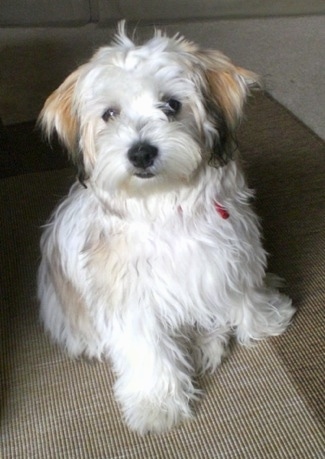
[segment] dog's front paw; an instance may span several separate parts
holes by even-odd
[[[217,339],[209,341],[202,343],[199,347],[195,349],[194,356],[195,367],[199,375],[202,375],[207,372],[211,373],[215,372],[217,368],[228,354],[228,350],[226,346],[222,341]]]
[[[229,332],[227,328],[223,330],[216,330],[212,332],[207,332],[197,333],[194,340],[193,353],[193,357],[195,368],[198,374],[202,376],[204,373],[208,372],[213,373],[221,363],[228,353]]]
[[[184,400],[177,399],[175,396],[171,395],[161,400],[157,399],[153,400],[145,399],[140,399],[136,401],[129,399],[128,404],[124,404],[122,407],[125,421],[130,428],[140,434],[153,433],[160,433],[165,432],[171,429],[176,425],[192,417],[191,411],[188,398],[184,396]]]
[[[236,329],[237,340],[242,344],[250,344],[252,341],[264,339],[268,337],[281,335],[287,328],[290,324],[293,316],[296,310],[292,305],[291,299],[277,290],[266,285],[264,288],[253,290],[244,297],[243,306],[241,314],[241,320]]]

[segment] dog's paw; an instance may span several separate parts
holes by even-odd
[[[200,337],[197,341],[193,351],[193,357],[195,368],[197,372],[200,376],[207,372],[213,373],[221,363],[228,354],[227,342],[226,338],[222,339],[218,337],[209,338],[207,337]]]
[[[236,333],[238,341],[242,344],[249,345],[254,341],[264,339],[268,337],[281,335],[287,328],[290,324],[293,316],[296,310],[292,305],[291,299],[275,289],[266,287],[264,290],[256,291],[245,299],[241,323],[237,326]]]
[[[149,433],[162,433],[170,430],[178,424],[192,418],[192,414],[189,403],[189,400],[184,395],[184,400],[179,400],[171,395],[163,400],[156,399],[155,401],[145,399],[139,400],[135,403],[130,402],[122,407],[125,421],[130,429],[142,435]]]

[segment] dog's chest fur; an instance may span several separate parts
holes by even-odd
[[[178,327],[180,323],[194,323],[206,317],[208,321],[219,302],[221,311],[225,307],[224,298],[229,298],[230,285],[249,285],[250,280],[245,273],[255,269],[257,258],[264,260],[265,254],[259,243],[259,235],[256,218],[247,203],[250,192],[245,186],[234,188],[231,176],[238,173],[235,163],[221,171],[209,170],[206,180],[199,179],[200,186],[182,192],[157,195],[147,199],[129,199],[122,202],[112,200],[100,208],[98,198],[89,190],[72,191],[70,198],[57,214],[58,230],[65,234],[74,234],[72,247],[70,238],[62,239],[61,255],[69,278],[84,279],[83,296],[91,302],[92,311],[97,310],[107,319],[110,314],[131,307],[150,307],[166,320]],[[228,175],[217,181],[211,180],[210,174]],[[223,181],[223,193],[221,197],[215,184]],[[231,195],[227,196],[226,180],[231,186]],[[256,272],[256,276],[262,278],[263,273]],[[251,268],[246,271],[245,266]]]

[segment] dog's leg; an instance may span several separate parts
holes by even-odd
[[[213,330],[197,330],[194,332],[193,343],[193,357],[195,364],[196,371],[201,375],[208,371],[212,373],[215,371],[227,354],[227,349],[229,338],[229,327],[220,327]]]
[[[234,324],[238,341],[242,344],[249,344],[253,340],[260,340],[272,336],[276,336],[282,334],[286,329],[290,323],[292,317],[295,312],[291,299],[285,295],[280,293],[278,289],[266,284],[258,288],[252,288],[245,292],[240,301],[240,306],[235,318]]]
[[[198,392],[194,387],[192,381],[193,370],[188,353],[182,345],[170,337],[154,317],[142,317],[146,314],[139,314],[137,318],[133,312],[112,325],[112,331],[111,356],[117,376],[115,387],[116,397],[120,404],[126,421],[130,428],[141,434],[148,432],[162,432],[170,429],[179,422],[191,417],[191,401],[195,400]]]
[[[84,353],[91,358],[94,357],[100,358],[105,346],[94,328],[88,314],[87,308],[81,296],[77,291],[71,281],[63,275],[60,265],[53,262],[49,270],[49,264],[44,257],[40,265],[38,276],[38,295],[40,303],[40,316],[45,328],[53,339],[63,346],[70,356],[76,357]]]
[[[64,314],[61,302],[58,296],[55,288],[42,262],[39,274],[39,281],[38,294],[40,302],[40,314],[42,322],[53,340],[61,344],[71,356],[77,356],[83,353],[85,349],[85,347],[79,336],[73,333],[71,325]]]

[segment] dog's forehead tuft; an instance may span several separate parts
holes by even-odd
[[[176,36],[170,39],[166,36],[158,35],[150,40],[139,46],[123,46],[120,42],[112,46],[104,47],[100,48],[92,59],[93,64],[111,64],[121,68],[127,71],[132,71],[137,70],[141,71],[158,68],[172,66],[176,66],[186,68],[191,65],[191,61],[193,61],[193,53],[197,48],[195,45],[181,37]]]
[[[148,53],[142,48],[138,48],[138,49],[131,50],[126,53],[122,64],[122,68],[127,71],[133,71],[139,69],[144,66],[144,64],[148,61],[150,57]]]
[[[96,54],[87,65],[78,83],[78,104],[87,106],[87,110],[96,103],[110,103],[114,99],[116,105],[127,105],[122,102],[133,99],[150,92],[151,96],[151,102],[171,95],[184,101],[200,95],[200,81],[195,76],[199,71],[196,65],[196,60],[191,43],[179,37],[171,38],[157,36],[140,46],[124,46],[120,44],[100,48]]]

